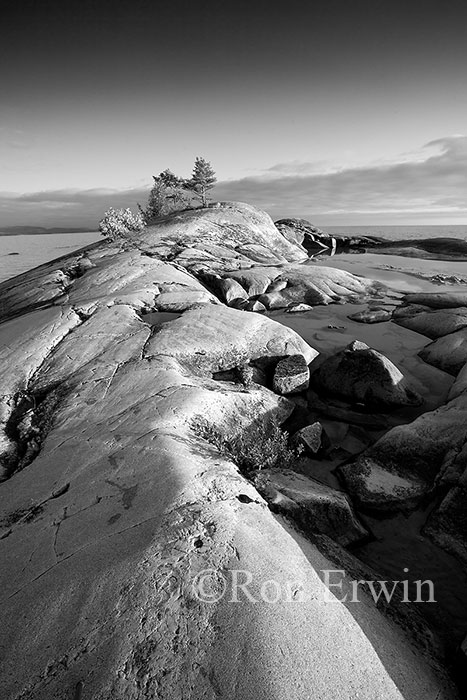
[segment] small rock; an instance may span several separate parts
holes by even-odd
[[[292,438],[292,442],[294,445],[301,446],[309,453],[314,454],[318,453],[322,445],[323,427],[318,421],[306,426],[296,432]]]
[[[383,322],[390,321],[392,317],[392,313],[386,310],[381,309],[379,310],[372,310],[368,309],[348,316],[349,319],[357,322],[364,323],[378,323]]]
[[[287,279],[283,279],[279,278],[277,279],[272,281],[268,287],[266,291],[267,293],[275,291],[280,291],[286,288],[288,283]]]
[[[260,301],[256,300],[250,300],[247,304],[245,308],[245,310],[252,312],[261,313],[265,313],[266,311],[266,307]]]
[[[279,361],[274,372],[273,383],[273,389],[276,393],[281,394],[298,393],[307,389],[309,385],[310,372],[306,361],[303,355],[296,354],[285,358]]]
[[[305,312],[313,310],[313,307],[309,305],[304,303],[301,303],[297,305],[290,308],[286,309],[286,313],[298,313]]]
[[[248,301],[248,294],[239,282],[231,278],[218,279],[217,285],[221,293],[226,304],[230,306],[234,306],[234,302],[240,301]]]
[[[263,304],[266,308],[271,310],[285,308],[290,304],[290,300],[282,295],[281,290],[274,291],[262,294],[259,298],[258,301]]]

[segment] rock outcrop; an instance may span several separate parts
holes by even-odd
[[[200,416],[220,432],[233,425],[240,433],[258,419],[283,421],[293,409],[289,401],[258,385],[219,381],[215,374],[246,363],[276,363],[280,358],[299,353],[309,361],[318,354],[295,333],[259,315],[225,307],[213,286],[206,287],[204,273],[236,279],[229,271],[255,265],[255,259],[276,259],[279,271],[306,255],[277,231],[268,216],[245,205],[229,204],[174,216],[147,229],[128,251],[105,243],[88,248],[84,267],[80,252],[1,284],[2,416],[5,443],[5,480],[0,485],[1,696],[7,700],[50,700],[56,698],[135,700],[219,697],[306,700],[311,694],[324,700],[353,696],[366,700],[436,697],[452,700],[456,696],[442,670],[365,596],[358,610],[348,610],[326,587],[318,570],[343,568],[323,554],[285,519],[272,513],[256,488],[198,427]],[[319,494],[314,484],[315,496],[324,506],[314,527],[346,538],[344,523],[359,531],[344,495]],[[366,292],[372,284],[351,276],[332,276],[321,269],[315,297],[327,303],[347,291]],[[249,592],[255,602],[232,587],[235,575],[246,571],[251,578]],[[274,605],[264,599],[271,583],[283,596]],[[305,272],[311,285],[314,269]]]

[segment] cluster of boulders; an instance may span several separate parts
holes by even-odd
[[[363,300],[378,292],[378,285],[374,282],[335,268],[317,266],[312,263],[308,265],[289,264],[278,267],[271,266],[213,272],[204,270],[199,272],[202,280],[219,295],[223,302],[235,308],[264,312],[268,310],[281,309],[292,311],[308,310],[314,305]]]
[[[422,360],[456,377],[446,403],[435,410],[424,413],[411,422],[393,427],[356,459],[341,466],[338,470],[348,492],[359,507],[372,511],[412,510],[423,499],[436,496],[441,500],[429,516],[424,532],[445,549],[467,562],[467,292],[447,292],[443,293],[413,293],[405,295],[402,305],[397,307],[392,314],[392,322],[433,339],[418,353]],[[397,392],[404,390],[403,380],[394,376]],[[341,392],[346,383],[344,376],[334,389]],[[416,393],[410,388],[408,398],[416,402]]]

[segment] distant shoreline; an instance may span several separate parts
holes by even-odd
[[[0,236],[4,236],[35,235],[56,235],[65,234],[88,233],[98,233],[97,229],[78,228],[68,229],[61,229],[57,228],[47,229],[39,229],[29,230],[25,228],[13,230],[7,228],[0,231]]]

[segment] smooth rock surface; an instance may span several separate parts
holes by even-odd
[[[13,428],[33,441],[33,429],[41,430],[41,442],[29,463],[0,485],[0,590],[1,696],[7,700],[143,700],[149,698],[296,700],[348,698],[398,700],[455,699],[455,694],[444,672],[413,643],[407,632],[381,613],[368,595],[350,611],[324,586],[320,571],[343,568],[342,561],[328,559],[282,517],[273,515],[256,489],[200,430],[200,417],[217,431],[246,430],[256,419],[283,421],[291,412],[290,402],[262,387],[215,381],[210,374],[256,358],[275,363],[280,356],[301,353],[310,361],[318,354],[297,336],[267,318],[211,303],[177,317],[159,311],[149,315],[159,295],[205,293],[207,288],[191,273],[206,268],[215,274],[255,262],[235,248],[262,245],[279,259],[300,260],[305,254],[278,233],[268,216],[246,205],[225,204],[164,219],[136,238],[130,251],[103,242],[87,250],[92,266],[76,277],[76,253],[0,285],[3,317],[19,317],[0,325],[3,358],[19,370],[3,376],[9,391],[31,397],[10,416]],[[211,571],[205,586],[217,594],[239,569],[251,573],[251,592],[258,602],[246,598],[233,605],[228,593],[208,602],[199,595],[199,573]],[[262,589],[272,579],[286,595],[293,581],[293,601],[263,602]],[[335,519],[335,528],[349,516],[343,505]],[[327,519],[334,507],[323,497]],[[351,587],[345,579],[342,594]]]
[[[348,316],[349,319],[362,323],[379,323],[389,321],[392,317],[392,313],[386,310],[381,309],[377,310],[372,310],[368,309]]]
[[[419,304],[427,306],[433,309],[467,307],[467,292],[458,291],[460,292],[447,292],[437,293],[423,292],[406,294],[403,298],[404,301],[410,304]]]
[[[454,376],[456,376],[467,362],[467,327],[463,329],[437,339],[428,345],[419,352],[419,356],[426,362]]]
[[[267,362],[290,355],[303,354],[308,364],[318,355],[317,351],[310,347],[293,331],[270,319],[259,315],[213,305],[184,313],[181,318],[164,327],[150,339],[145,348],[145,357],[160,354],[166,354],[186,363],[202,372],[212,372],[226,370],[252,360],[263,359]],[[202,335],[195,331],[199,328],[203,329]]]
[[[467,327],[467,308],[463,307],[456,309],[444,309],[436,311],[418,313],[412,316],[404,318],[400,318],[396,320],[398,324],[422,334],[430,338],[435,339],[447,335],[463,328]]]

